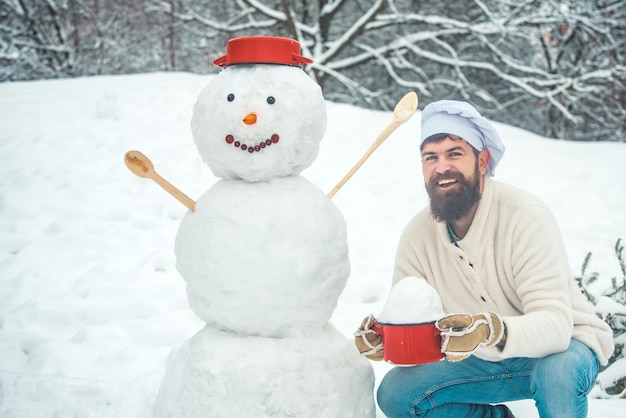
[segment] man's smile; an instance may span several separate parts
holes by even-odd
[[[456,179],[443,179],[438,181],[437,180],[437,185],[442,189],[446,190],[451,188],[458,183]]]

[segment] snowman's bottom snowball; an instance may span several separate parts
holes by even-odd
[[[155,417],[220,417],[310,417],[373,418],[376,413],[373,395],[374,375],[371,365],[357,353],[351,341],[336,330],[331,324],[308,335],[285,338],[243,337],[207,326],[171,353],[167,362],[167,370],[155,404]]]

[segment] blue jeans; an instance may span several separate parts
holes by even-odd
[[[592,350],[577,340],[572,340],[568,349],[564,352],[541,358],[513,358],[495,362],[484,361],[474,356],[459,362],[443,361],[411,367],[395,367],[386,374],[381,383],[377,395],[378,404],[387,417],[395,418],[404,417],[472,417],[489,418],[504,417],[504,411],[489,404],[526,399],[534,399],[541,418],[581,418],[587,415],[587,395],[594,386],[598,372],[598,361]]]

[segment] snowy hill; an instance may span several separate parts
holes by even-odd
[[[195,199],[216,181],[193,145],[189,124],[196,96],[211,77],[179,73],[153,74],[0,84],[0,381],[0,418],[76,417],[149,417],[168,353],[204,325],[188,308],[185,286],[174,267],[173,239],[186,208],[151,182],[132,175],[122,163],[125,151],[138,148],[152,159],[159,174]],[[584,143],[550,140],[513,127],[496,124],[508,150],[494,177],[539,195],[552,209],[561,225],[573,271],[578,273],[586,252],[593,252],[591,268],[606,279],[621,274],[612,250],[617,238],[626,238],[626,183],[622,181],[626,152],[625,143]],[[365,315],[380,312],[389,288],[392,264],[398,235],[409,218],[428,201],[422,182],[416,139],[419,126],[419,112],[387,140],[333,199],[346,218],[352,273],[332,320],[340,331],[349,337]],[[329,126],[317,160],[302,174],[327,193],[356,162],[391,119],[390,112],[370,111],[328,102]],[[590,400],[590,418],[623,417],[624,400]],[[510,405],[518,417],[537,417],[530,401]],[[376,363],[378,379],[388,366]]]

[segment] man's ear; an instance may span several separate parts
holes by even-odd
[[[491,159],[490,154],[487,148],[486,148],[479,152],[478,157],[479,170],[481,174],[481,175],[485,175],[490,159]]]

